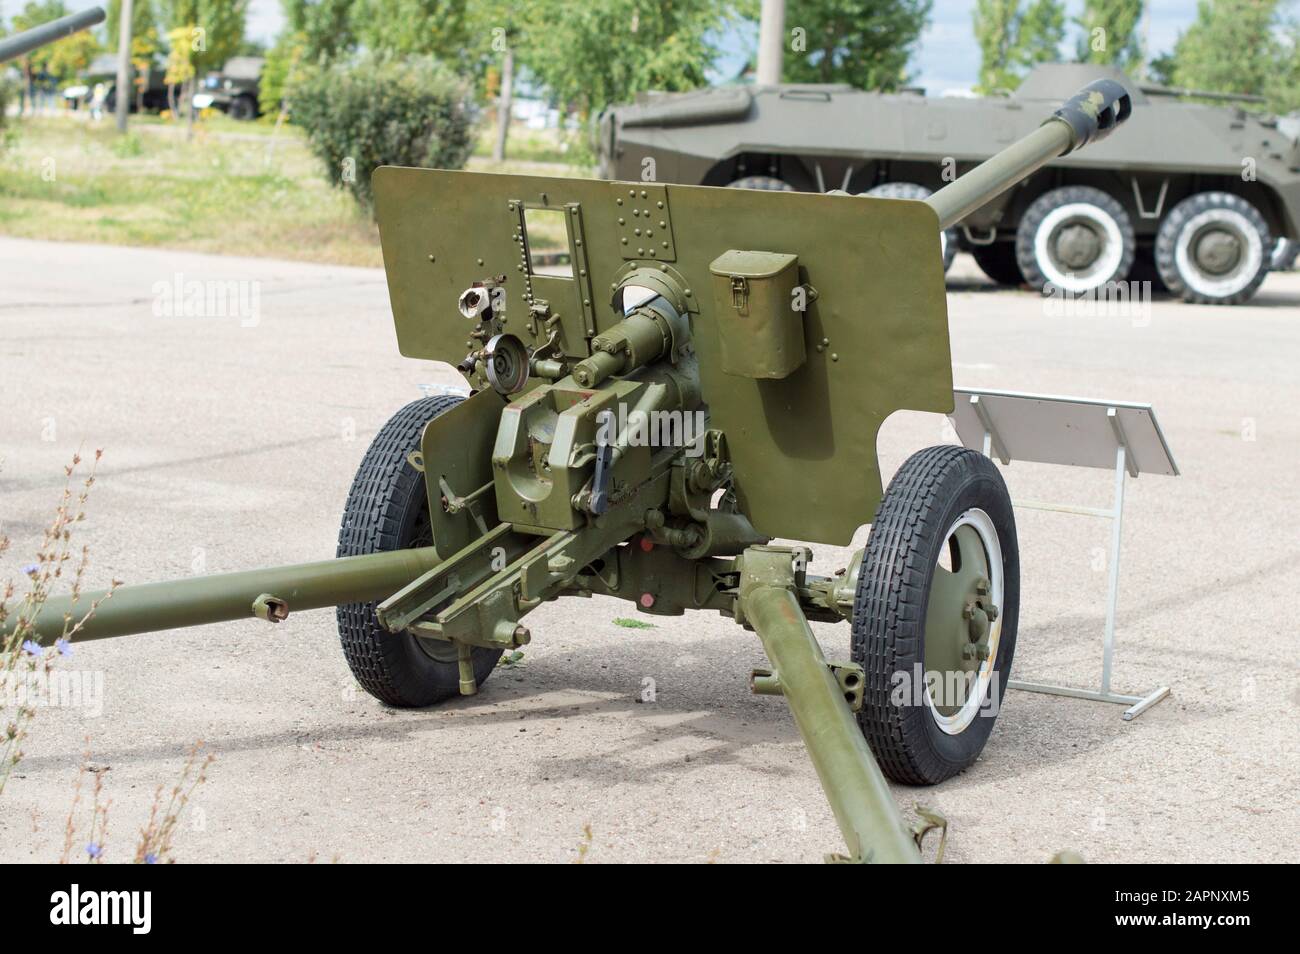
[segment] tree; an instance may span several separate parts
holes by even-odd
[[[863,89],[893,89],[905,82],[908,63],[918,40],[927,23],[932,5],[931,0],[792,0],[787,10],[786,26],[790,44],[783,61],[783,79],[790,82],[847,83]]]
[[[132,37],[140,35],[151,29],[157,30],[158,16],[153,0],[133,0],[132,13]],[[106,6],[105,32],[109,46],[115,46],[119,36],[119,22],[122,0],[111,0]]]
[[[52,76],[51,63],[57,43],[34,49],[18,60],[18,67],[23,75],[26,108],[33,110],[36,80],[38,76]],[[21,32],[66,15],[68,11],[61,0],[30,0],[20,13],[14,15],[12,23],[14,32]]]
[[[1286,38],[1280,45],[1279,65],[1271,81],[1265,86],[1264,94],[1269,98],[1269,107],[1274,113],[1283,114],[1300,110],[1300,25],[1290,24],[1286,31]]]
[[[259,84],[259,101],[265,111],[288,109],[288,101],[305,65],[312,61],[308,59],[307,52],[310,42],[306,34],[285,29],[268,52],[262,71]],[[321,56],[314,62],[329,62]]]
[[[49,73],[59,84],[64,84],[85,72],[94,58],[101,50],[101,45],[93,33],[88,30],[71,34],[50,46],[47,67]]]
[[[496,100],[496,134],[492,157],[499,162],[505,159],[514,92],[522,57],[519,51],[529,46],[525,20],[517,11],[518,4],[509,0],[478,0],[470,6],[466,23],[466,66],[478,85],[483,98]]]
[[[527,41],[515,50],[531,75],[549,91],[553,100],[588,117],[612,103],[626,101],[642,91],[652,89],[676,91],[696,88],[706,83],[706,70],[718,53],[712,38],[721,25],[734,15],[734,7],[726,0],[597,0],[537,0],[518,9]]]
[[[1174,86],[1226,93],[1261,94],[1270,86],[1276,72],[1284,62],[1284,51],[1274,31],[1278,0],[1199,0],[1196,20],[1179,38],[1175,45],[1171,78]]]
[[[1083,13],[1075,22],[1085,31],[1078,44],[1077,57],[1080,62],[1115,65],[1132,73],[1141,67],[1143,56],[1138,29],[1143,9],[1143,0],[1084,0]]]
[[[165,81],[170,85],[180,84],[191,135],[194,116],[192,100],[198,77],[211,70],[220,68],[239,48],[244,38],[244,28],[248,0],[163,0],[164,16],[168,29],[169,53]]]
[[[162,52],[162,43],[158,27],[158,14],[153,0],[134,0],[132,10],[131,63],[134,71],[137,109],[143,110],[143,97],[148,81],[148,72],[155,64],[156,57]],[[109,49],[116,53],[122,0],[111,0],[107,7],[106,28]]]
[[[468,0],[359,0],[353,5],[352,22],[357,40],[369,50],[400,56],[412,54],[430,54],[461,72],[467,72],[467,66],[479,46],[479,40],[469,28]]]
[[[981,66],[977,91],[983,93],[1014,89],[1023,77],[1025,70],[1039,63],[1059,60],[1059,48],[1065,33],[1065,15],[1062,0],[1032,0],[1027,8],[1022,8],[1021,0],[978,0],[973,17],[975,36],[981,52]]]
[[[358,4],[353,0],[281,0],[287,27],[281,38],[294,37],[291,44],[299,49],[298,59],[314,64],[330,61],[355,49],[357,40],[353,17]]]

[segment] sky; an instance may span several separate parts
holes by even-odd
[[[934,0],[930,23],[922,36],[911,65],[914,83],[933,93],[969,89],[977,79],[979,56],[972,29],[973,0]],[[1171,50],[1178,36],[1195,18],[1197,0],[1147,0],[1149,54],[1156,55]],[[247,26],[250,38],[271,43],[284,23],[279,0],[250,0]],[[756,36],[746,35],[752,31],[743,31],[723,38],[724,55],[714,71],[717,76],[735,75],[756,44]],[[0,8],[7,18],[21,6],[22,0],[0,0]],[[1082,0],[1067,0],[1067,17],[1077,16],[1083,5]],[[69,9],[80,9],[93,5],[96,0],[65,0]],[[1284,5],[1294,15],[1300,0],[1285,0]],[[1067,43],[1071,52],[1074,40],[1072,35]]]

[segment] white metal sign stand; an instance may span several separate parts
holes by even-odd
[[[1107,602],[1100,688],[1096,690],[1010,680],[1010,688],[1127,705],[1122,718],[1128,722],[1169,695],[1170,689],[1165,685],[1143,696],[1119,694],[1111,690],[1121,547],[1125,480],[1145,472],[1175,476],[1179,473],[1150,405],[1008,392],[955,389],[955,410],[950,416],[961,443],[1009,465],[1014,460],[1114,469],[1114,499],[1110,509],[1029,501],[1012,502],[1019,508],[1104,518],[1112,521]]]

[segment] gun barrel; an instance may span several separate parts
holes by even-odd
[[[105,11],[99,7],[93,7],[37,26],[0,41],[0,63],[25,55],[35,49],[96,25],[105,20]]]
[[[287,612],[384,599],[441,562],[433,546],[353,556],[301,564],[129,586],[118,586],[109,597],[106,592],[83,594],[74,605],[68,596],[49,600],[40,608],[28,636],[45,645],[62,636],[69,614],[74,623],[98,600],[94,613],[70,639],[75,642],[221,622],[261,615],[256,605],[261,597],[270,596]],[[0,630],[7,636],[15,622],[13,616]]]
[[[1037,130],[1001,151],[925,200],[938,215],[941,229],[950,227],[1047,163],[1088,144],[1103,139],[1131,115],[1131,99],[1124,87],[1112,80],[1097,80],[1087,85],[1059,108]]]

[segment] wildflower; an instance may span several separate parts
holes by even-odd
[[[39,565],[35,563],[31,563],[22,567],[21,571],[24,575],[33,576],[37,574],[39,570]]]
[[[156,864],[158,859],[156,853],[150,852],[145,854],[144,859],[144,864]]]
[[[60,654],[65,657],[72,657],[73,651],[70,642],[66,637],[57,640],[54,645]]]
[[[23,642],[23,650],[32,656],[40,656],[42,653],[42,647],[34,640],[29,639]]]
[[[103,853],[102,845],[95,843],[89,843],[86,847],[87,854],[92,859],[99,859]]]

